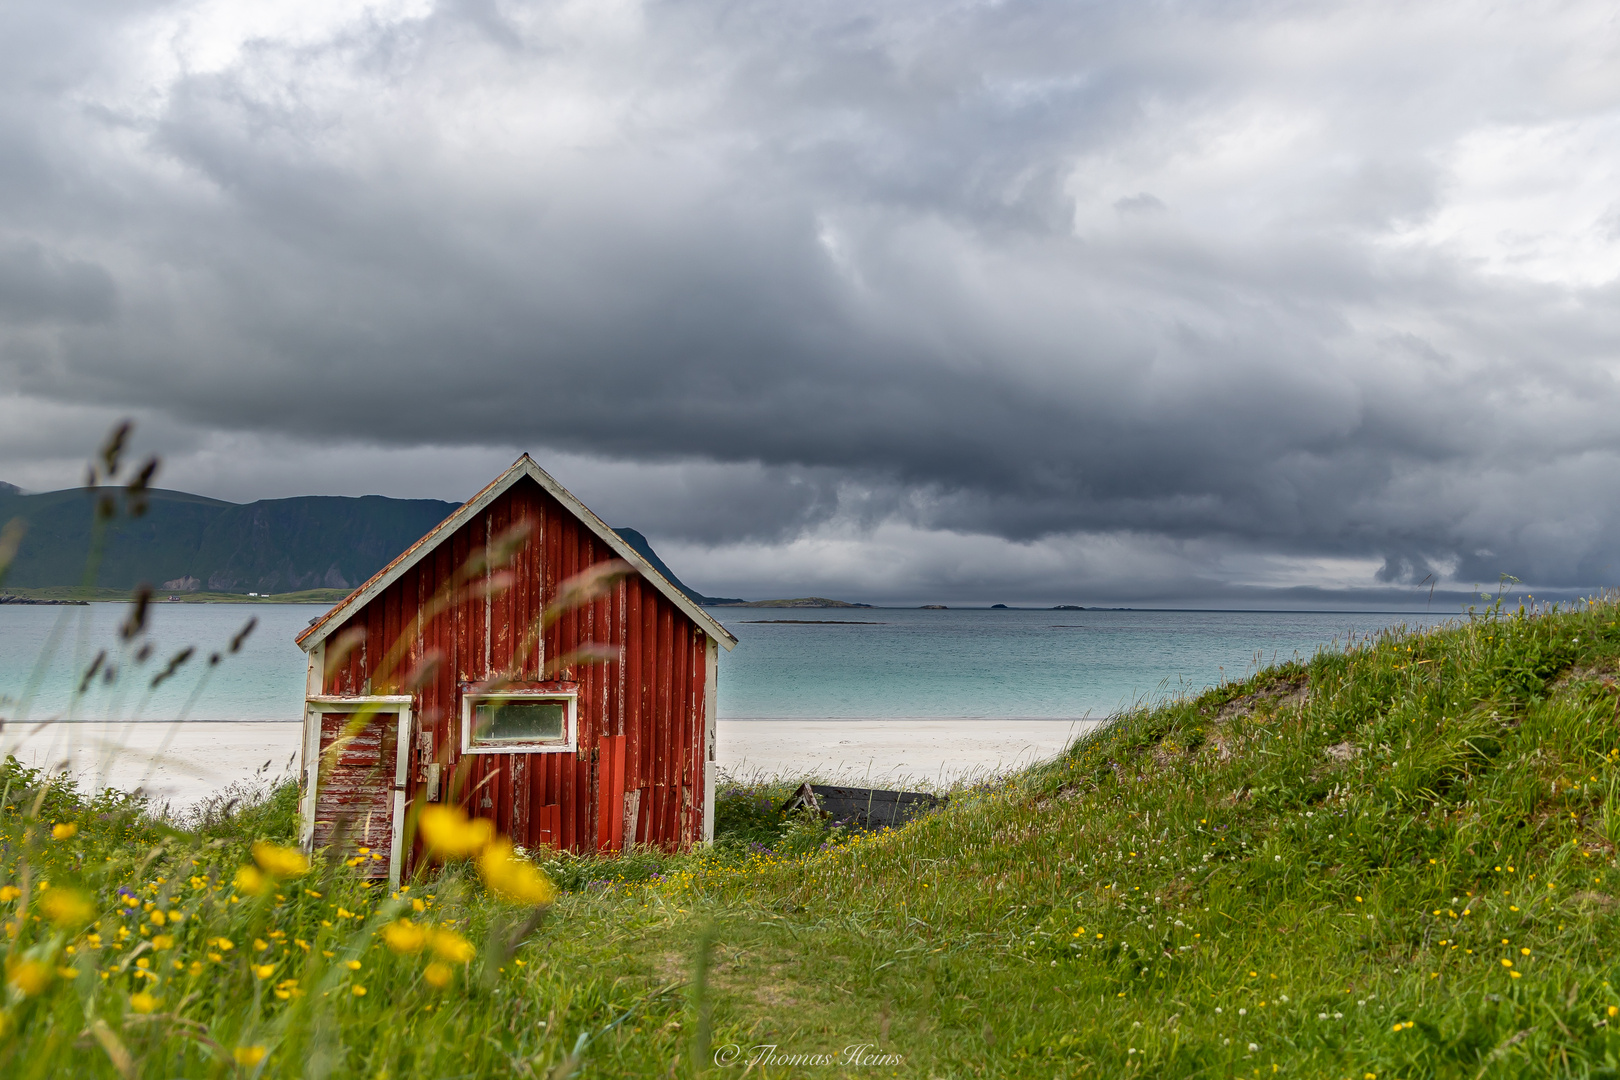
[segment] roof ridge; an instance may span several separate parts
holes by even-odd
[[[524,475],[534,480],[634,569],[728,651],[736,644],[737,639],[718,621],[677,588],[609,526],[524,452],[512,465],[299,634],[294,641],[305,651],[311,650],[425,556]]]

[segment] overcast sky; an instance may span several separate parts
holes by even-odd
[[[612,523],[641,528],[687,581],[710,593],[901,601],[1251,604],[1382,603],[1516,577],[1551,595],[1620,582],[1620,23],[1614,3],[1036,3],[684,1],[111,3],[15,0],[0,13],[0,478],[38,491],[77,483],[88,449],[116,416],[136,417],[141,448],[165,455],[164,485],[239,501],[314,492],[464,499],[526,449]]]

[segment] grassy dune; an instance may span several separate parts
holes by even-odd
[[[1620,1061],[1620,995],[1614,982],[1616,843],[1620,838],[1620,610],[1607,602],[1564,613],[1481,612],[1452,630],[1385,637],[1117,720],[1051,764],[956,795],[949,808],[896,833],[851,838],[775,814],[772,789],[733,789],[722,796],[722,843],[690,856],[548,861],[565,895],[511,953],[505,945],[530,914],[493,899],[460,863],[396,896],[362,885],[342,863],[278,881],[263,895],[233,884],[254,839],[290,837],[290,794],[186,828],[153,821],[122,799],[86,800],[11,768],[0,830],[0,916],[10,921],[0,1076],[528,1076],[607,1075],[753,1075],[1487,1077],[1614,1074]],[[383,927],[406,919],[421,950],[391,948]],[[83,896],[85,909],[64,916],[51,894]]]

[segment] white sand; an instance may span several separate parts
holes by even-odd
[[[23,764],[56,772],[66,767],[78,780],[82,791],[110,787],[128,791],[140,788],[157,800],[181,807],[194,804],[231,783],[259,778],[272,780],[297,774],[301,724],[294,722],[197,722],[122,723],[89,722],[34,724],[9,722],[0,736],[0,754],[14,754]]]
[[[869,782],[874,786],[912,781],[941,782],[1004,770],[1053,756],[1095,722],[1040,720],[723,720],[719,721],[717,760],[722,772],[737,778],[781,774]],[[297,773],[300,725],[295,722],[82,723],[22,724],[12,722],[0,734],[0,754],[15,754],[24,764],[53,771],[67,767],[85,788],[143,789],[155,799],[181,806],[192,805],[234,782],[279,778]]]
[[[1097,721],[909,719],[903,720],[723,720],[719,721],[717,761],[724,773],[742,780],[758,775],[805,775],[885,786],[911,781],[936,784],[1003,771],[1053,757]]]

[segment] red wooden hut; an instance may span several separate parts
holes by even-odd
[[[527,455],[297,637],[308,658],[303,747],[302,840],[307,850],[340,842],[369,849],[364,865],[396,882],[413,857],[403,844],[406,808],[415,801],[456,800],[473,816],[489,818],[518,845],[586,852],[618,851],[627,840],[673,850],[712,838],[714,806],[715,694],[719,648],[732,649],[736,639]],[[541,612],[557,608],[566,584],[593,568],[623,572],[586,603],[568,606],[542,627]]]

